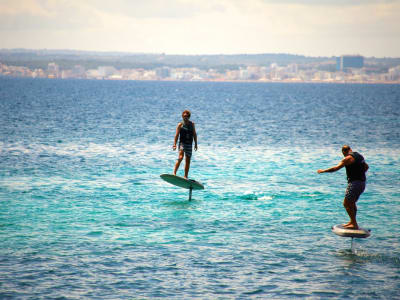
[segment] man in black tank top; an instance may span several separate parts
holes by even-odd
[[[347,145],[342,146],[342,152],[345,158],[337,165],[333,167],[326,169],[319,169],[317,173],[336,172],[345,166],[347,176],[348,184],[343,204],[351,220],[346,224],[343,225],[344,228],[353,229],[358,229],[358,225],[356,220],[357,208],[356,203],[358,199],[365,189],[366,179],[365,173],[366,173],[369,167],[365,161],[363,156],[357,152],[353,152],[351,148]]]
[[[179,138],[179,147],[178,145],[179,152],[178,159],[176,162],[174,169],[173,174],[176,175],[183,157],[185,156],[185,165],[184,178],[188,179],[188,175],[189,171],[191,158],[192,154],[192,148],[193,140],[195,143],[194,149],[197,151],[197,135],[194,122],[191,122],[189,119],[191,114],[189,110],[185,110],[182,115],[183,122],[178,123],[176,130],[176,134],[175,134],[173,146],[173,150],[176,150],[178,138]]]

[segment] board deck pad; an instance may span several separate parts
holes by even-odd
[[[358,229],[350,229],[344,228],[342,224],[339,224],[332,227],[332,232],[339,236],[345,237],[362,238],[366,238],[370,236],[370,234],[371,230],[367,229],[360,228]]]
[[[165,181],[173,185],[187,189],[200,190],[204,189],[204,188],[203,184],[192,179],[186,179],[182,177],[171,174],[161,174],[160,177]]]

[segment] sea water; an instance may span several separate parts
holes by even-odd
[[[239,83],[99,81],[76,80],[12,79],[0,78],[0,299],[287,299],[291,298],[326,299],[399,299],[400,289],[400,85]],[[346,185],[345,170],[327,174],[317,174],[316,169],[334,166],[342,159],[341,146],[346,143],[363,155],[369,165],[367,189],[358,202],[358,221],[361,227],[372,229],[371,238],[355,240],[355,253],[350,252],[351,240],[332,234],[330,226],[349,221],[342,204]],[[185,108],[191,110],[198,136],[198,151],[193,154],[189,177],[205,184],[205,191],[194,191],[192,201],[188,201],[188,191],[168,184],[160,179],[159,174],[172,172],[177,156],[172,148],[176,127]],[[177,175],[184,175],[182,166]]]

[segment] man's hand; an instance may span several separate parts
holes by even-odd
[[[318,169],[317,172],[319,174],[326,172],[325,171],[321,169]]]
[[[175,143],[172,147],[174,151],[175,151],[177,147],[176,148],[176,144]]]

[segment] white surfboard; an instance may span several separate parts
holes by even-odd
[[[350,229],[344,228],[342,224],[339,224],[332,227],[332,232],[339,236],[343,237],[362,238],[366,238],[370,236],[372,230],[360,228],[358,229]]]
[[[160,177],[165,181],[176,186],[188,189],[199,190],[205,189],[204,188],[204,187],[201,183],[191,179],[186,179],[183,177],[178,176],[171,174],[161,174]]]

